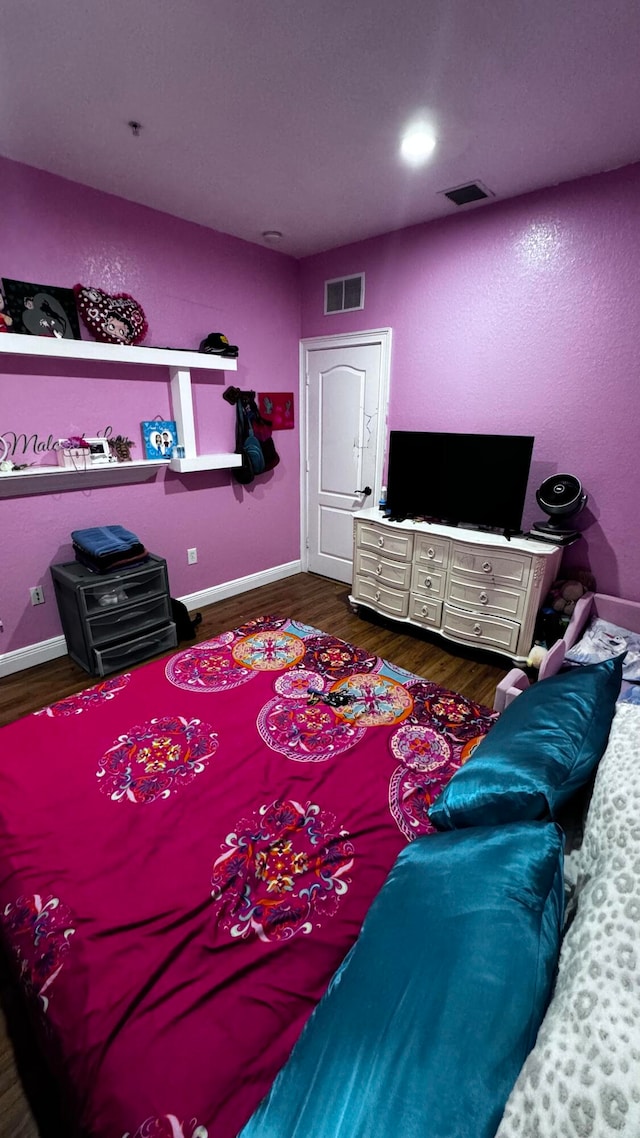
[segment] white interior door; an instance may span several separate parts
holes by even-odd
[[[389,346],[389,331],[370,335],[358,334],[336,343],[305,341],[304,351],[307,419],[306,490],[306,526],[307,566],[309,570],[345,582],[352,581],[353,531],[353,513],[364,506],[376,505],[379,496],[385,436]]]

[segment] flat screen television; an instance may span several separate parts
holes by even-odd
[[[453,525],[466,525],[514,534],[520,532],[534,440],[532,436],[471,434],[391,430],[390,437],[387,482],[387,513],[393,518],[418,517]]]

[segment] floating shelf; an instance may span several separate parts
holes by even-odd
[[[12,333],[4,333],[0,338],[0,354],[89,361],[167,366],[173,369],[192,369],[237,371],[237,360],[188,350],[102,343],[84,340],[50,338]]]
[[[207,455],[196,455],[195,457],[171,459],[169,465],[170,469],[177,472],[185,473],[205,470],[234,468],[242,466],[242,456],[235,453],[219,453]]]
[[[22,470],[0,473],[0,498],[75,490],[103,484],[117,484],[146,481],[154,477],[159,467],[168,465],[167,460],[133,460],[128,462],[97,465],[81,470],[65,467],[43,465]]]
[[[22,471],[0,474],[0,498],[38,493],[50,493],[84,486],[149,480],[159,467],[164,466],[180,473],[239,467],[242,463],[241,456],[234,453],[198,455],[197,451],[190,369],[236,372],[238,360],[187,350],[99,343],[94,341],[63,339],[6,333],[0,336],[0,356],[20,356],[79,361],[137,364],[168,367],[171,386],[171,403],[179,439],[185,450],[184,458],[165,460],[143,460],[97,466],[77,471],[73,469],[54,466],[38,466]]]

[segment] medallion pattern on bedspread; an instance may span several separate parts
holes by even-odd
[[[199,1125],[196,1119],[192,1119],[186,1122],[180,1120],[173,1114],[147,1118],[133,1134],[128,1131],[121,1138],[208,1138],[208,1130],[203,1126]]]
[[[330,690],[339,694],[343,701],[336,709],[336,715],[340,718],[362,727],[387,726],[401,722],[409,716],[413,708],[413,698],[407,686],[387,677],[377,674],[371,675],[356,673],[334,683]]]
[[[409,841],[436,831],[428,816],[428,811],[456,771],[467,761],[484,736],[475,736],[463,744],[444,735],[441,727],[437,729],[407,720],[394,732],[389,741],[390,754],[402,764],[393,771],[389,785],[389,809],[400,830]],[[455,725],[463,728],[462,734],[467,734],[467,721]],[[477,728],[478,719],[473,717]]]
[[[167,680],[176,687],[192,692],[209,693],[229,690],[239,686],[255,678],[256,672],[236,662],[232,653],[231,646],[235,638],[233,633],[228,633],[172,656],[167,663],[165,673]]]
[[[356,670],[361,673],[379,670],[383,662],[381,658],[335,637],[320,632],[305,639],[305,647],[304,666],[336,680],[346,678]]]
[[[241,820],[225,840],[222,853],[213,864],[212,893],[219,925],[236,938],[245,938],[254,933],[262,942],[289,940],[298,933],[308,934],[326,918],[334,914],[351,881],[348,874],[353,865],[354,847],[347,832],[337,827],[335,816],[312,803],[302,804],[292,800],[275,801],[256,810],[251,818]]]
[[[134,727],[119,737],[101,758],[96,774],[102,791],[115,801],[127,800],[138,803],[149,803],[159,798],[165,799],[205,770],[208,761],[218,749],[218,737],[212,726],[197,719],[187,720],[182,717],[159,717]]]
[[[292,667],[302,659],[305,653],[304,641],[290,633],[277,630],[263,630],[242,638],[233,645],[232,654],[236,662],[256,671],[274,671]]]
[[[99,706],[111,700],[129,684],[131,677],[131,673],[126,673],[122,675],[110,677],[98,684],[63,699],[34,713],[35,716],[43,716],[54,718],[76,715]]]
[[[73,921],[69,908],[53,896],[45,897],[36,895],[19,897],[14,903],[7,904],[1,917],[20,967],[20,978],[28,995],[39,998],[45,1012],[48,1008],[52,985],[63,967],[70,945],[70,939],[74,933]]]
[[[309,697],[298,699],[291,695],[285,695],[284,698],[274,698],[260,710],[257,720],[257,729],[264,742],[272,749],[297,762],[323,762],[352,748],[365,735],[365,729],[338,718],[332,707],[309,702]]]
[[[406,685],[413,698],[413,707],[410,717],[412,722],[421,723],[432,727],[457,742],[467,741],[479,736],[486,734],[497,718],[497,713],[492,712],[464,696],[441,688],[433,682],[419,680]]]

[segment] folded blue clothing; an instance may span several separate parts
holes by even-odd
[[[95,556],[100,556],[117,552],[125,552],[140,541],[138,536],[121,526],[102,526],[72,531],[71,536],[74,543],[87,552]]]

